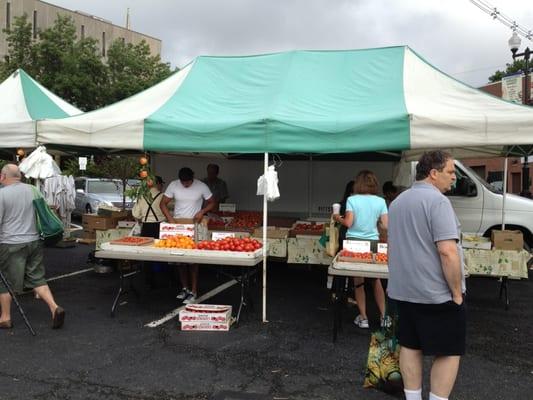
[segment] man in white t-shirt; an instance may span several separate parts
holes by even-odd
[[[160,203],[160,207],[168,222],[174,223],[176,218],[193,218],[195,222],[200,222],[205,214],[210,211],[216,206],[216,202],[212,194],[207,185],[199,180],[194,179],[194,173],[190,168],[184,167],[179,170],[178,177],[180,179],[171,182],[167,188]],[[186,304],[192,303],[196,300],[198,279],[198,266],[193,264],[182,266],[179,270],[182,287],[181,292],[177,295],[177,299],[182,300]],[[171,200],[175,200],[174,212],[172,216],[168,209],[168,204]],[[201,208],[205,201],[205,207]]]

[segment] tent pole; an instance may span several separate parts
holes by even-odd
[[[262,316],[262,322],[268,322],[266,316],[266,302],[267,280],[267,225],[268,221],[267,218],[268,212],[267,197],[266,190],[263,197],[263,230],[262,234],[263,238],[263,293]],[[267,175],[268,169],[268,165],[269,153],[265,151],[264,156],[264,177],[268,176]]]
[[[503,189],[502,210],[502,230],[505,230],[505,209],[507,193],[507,185],[508,165],[508,159],[509,158],[505,157],[504,162],[504,170],[503,185]]]

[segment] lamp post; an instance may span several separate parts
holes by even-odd
[[[531,54],[531,51],[528,46],[521,54],[517,52],[521,43],[521,39],[514,31],[512,37],[508,40],[509,47],[512,53],[513,60],[519,57],[523,57],[525,64],[523,72],[524,72],[524,81],[522,91],[522,100],[523,104],[528,105],[530,104],[530,99],[529,62]],[[520,194],[522,197],[532,198],[531,192],[529,190],[529,172],[528,155],[524,154],[524,161],[522,169],[522,190]]]

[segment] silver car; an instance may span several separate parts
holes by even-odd
[[[90,213],[96,213],[99,207],[103,205],[122,208],[123,203],[122,192],[122,182],[117,179],[87,178],[75,178],[76,197],[75,202],[76,208],[73,212],[77,214]],[[126,209],[132,209],[134,205],[132,199],[126,197]],[[128,186],[137,184],[139,182],[135,180],[128,181]]]

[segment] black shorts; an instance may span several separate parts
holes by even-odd
[[[466,325],[466,313],[465,302],[459,305],[452,301],[440,304],[422,304],[398,301],[398,312],[399,318],[398,337],[400,345],[415,350],[422,350],[423,355],[438,356],[446,356],[463,355],[465,351]]]

